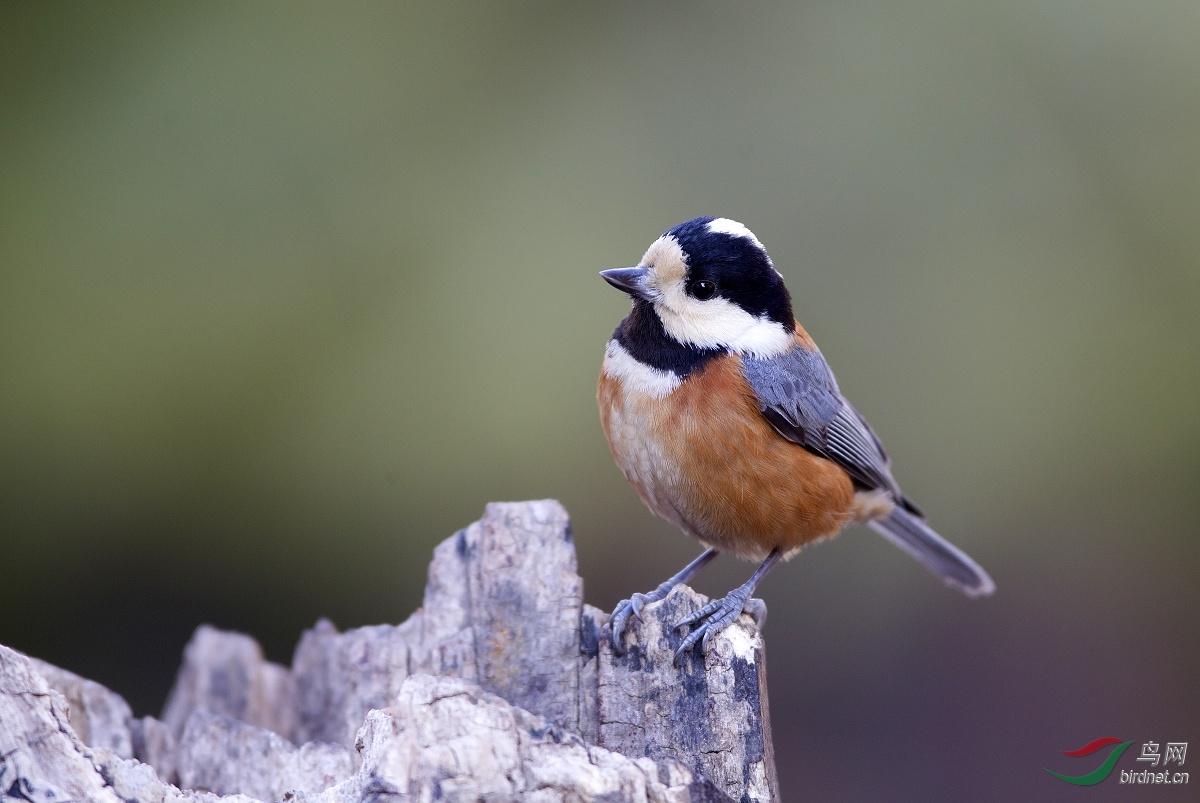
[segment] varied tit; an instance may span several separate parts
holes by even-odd
[[[789,292],[760,241],[744,225],[725,218],[700,217],[673,227],[652,244],[636,267],[601,271],[603,279],[632,298],[632,309],[607,344],[597,395],[603,427],[617,464],[646,507],[707,547],[698,558],[649,594],[636,594],[618,604],[612,615],[612,641],[619,652],[629,616],[639,616],[644,604],[663,599],[676,584],[687,582],[721,551],[762,563],[747,582],[678,623],[693,628],[679,648],[677,658],[702,639],[704,646],[743,612],[763,613],[750,599],[757,584],[773,565],[814,541],[832,537],[853,524],[865,523],[927,566],[951,586],[972,597],[993,593],[993,580],[972,559],[930,529],[918,507],[902,493],[890,471],[888,453],[863,416],[840,392],[829,365],[793,315]]]

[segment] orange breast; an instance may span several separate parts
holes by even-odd
[[[602,421],[614,458],[644,503],[654,511],[706,544],[751,559],[761,559],[773,548],[792,550],[818,539],[835,535],[858,517],[854,488],[847,474],[830,462],[779,436],[760,413],[754,394],[742,374],[739,356],[729,355],[715,360],[688,378],[670,395],[659,399],[627,390],[602,373],[598,393]]]

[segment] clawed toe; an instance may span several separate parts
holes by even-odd
[[[636,593],[629,598],[619,602],[613,612],[611,619],[612,645],[615,653],[622,656],[625,651],[622,643],[625,630],[630,617],[641,619],[643,610],[646,604],[658,600],[653,594],[646,594]]]
[[[711,601],[688,616],[676,623],[675,629],[679,629],[685,626],[694,624],[706,618],[719,609],[726,600],[724,599],[719,599]]]
[[[763,628],[767,615],[767,607],[763,600],[756,598],[752,598],[748,600],[743,608],[743,612],[749,614],[755,622],[755,627],[760,630]]]
[[[665,599],[677,585],[688,582],[703,567],[717,556],[717,550],[709,548],[675,575],[664,582],[648,594],[634,594],[629,599],[623,600],[617,605],[612,614],[610,627],[611,641],[614,653],[618,655],[624,654],[622,640],[630,616],[640,619],[645,605]]]
[[[676,630],[694,624],[693,629],[682,642],[675,654],[675,662],[677,666],[684,654],[699,642],[705,650],[713,638],[731,624],[745,610],[758,618],[764,615],[765,607],[759,600],[757,606],[748,601],[746,596],[733,592],[724,598],[712,601],[678,622],[675,626]]]

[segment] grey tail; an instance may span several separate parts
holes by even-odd
[[[995,584],[987,573],[972,559],[928,527],[925,522],[902,507],[897,506],[888,517],[869,522],[870,527],[940,576],[946,584],[957,589],[972,598],[991,594],[995,589]]]

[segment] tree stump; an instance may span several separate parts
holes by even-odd
[[[747,615],[714,639],[707,652],[694,651],[676,668],[672,656],[682,637],[671,626],[707,600],[684,586],[647,609],[626,635],[627,652],[616,656],[606,634],[607,614],[585,604],[566,512],[556,501],[488,505],[484,517],[436,547],[422,607],[403,623],[339,631],[325,619],[301,637],[290,668],[266,662],[254,639],[202,625],[189,643],[162,717],[135,719],[119,695],[71,673],[0,646],[0,793],[34,801],[286,801],[321,803],[396,800],[662,801],[773,801],[778,799],[767,705],[763,641]]]

